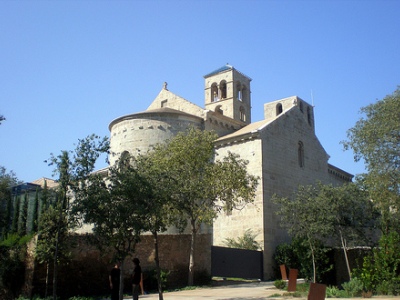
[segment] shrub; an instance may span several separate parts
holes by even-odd
[[[158,286],[157,275],[156,270],[144,270],[143,273],[144,287],[146,291],[156,291],[158,290]],[[160,275],[162,289],[165,290],[167,287],[168,276],[170,275],[170,271],[165,270],[161,270]]]
[[[343,290],[338,289],[336,286],[328,286],[326,290],[326,297],[329,298],[344,298],[348,297],[347,293]]]
[[[364,257],[363,265],[361,269],[353,271],[356,275],[363,283],[364,291],[368,291],[377,292],[378,294],[391,295],[396,295],[400,293],[400,280],[399,276],[400,260],[400,235],[396,232],[391,232],[380,237],[379,246],[373,250],[369,256]]]
[[[30,236],[25,236],[21,237],[16,234],[9,234],[6,239],[0,242],[0,288],[3,293],[11,295],[16,298],[20,290],[24,283],[25,269],[25,265],[24,263],[26,251],[26,245],[32,237]]]
[[[286,282],[283,280],[277,280],[274,282],[274,286],[278,289],[282,290],[286,288]]]
[[[385,280],[381,282],[376,286],[376,290],[377,294],[382,295],[392,295],[396,296],[399,295],[400,291],[400,278],[393,278],[392,280],[388,281]]]
[[[344,290],[350,297],[354,297],[361,296],[361,294],[363,290],[363,283],[360,279],[356,278],[352,278],[351,280],[342,284]]]
[[[237,240],[230,238],[225,239],[224,243],[227,247],[232,248],[244,249],[251,250],[258,250],[262,249],[262,247],[259,242],[255,241],[258,234],[254,233],[253,233],[251,229],[247,229],[244,233],[243,236],[237,238]]]
[[[308,279],[313,278],[313,268],[308,240],[298,238],[294,238],[290,244],[282,244],[277,246],[274,255],[274,259],[277,265],[285,264],[289,269],[297,269],[299,272],[298,277]],[[323,246],[322,242],[317,241],[315,245],[314,253],[317,265],[317,281],[321,281],[323,275],[332,270],[333,266],[329,260],[327,253],[329,249]]]

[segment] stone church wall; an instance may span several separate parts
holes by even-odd
[[[186,130],[190,125],[198,128],[202,128],[203,124],[202,120],[197,117],[179,113],[157,112],[147,112],[126,116],[112,122],[110,126],[110,147],[111,151],[110,160],[112,166],[124,151],[128,151],[131,155],[144,154],[155,145],[173,137],[179,132]]]
[[[225,246],[224,241],[228,238],[232,238],[236,240],[243,235],[246,230],[251,229],[253,234],[257,234],[256,239],[262,246],[264,238],[263,235],[263,218],[262,214],[263,204],[262,162],[261,149],[261,140],[257,139],[253,139],[244,141],[233,143],[226,147],[222,147],[217,149],[218,154],[217,159],[227,155],[228,151],[240,155],[240,158],[248,161],[247,169],[250,174],[261,177],[259,183],[256,193],[256,197],[254,202],[245,206],[239,210],[233,210],[231,214],[225,212],[221,212],[213,224],[213,246]]]
[[[223,245],[223,240],[228,237],[235,238],[243,235],[246,229],[252,229],[253,233],[259,233],[258,240],[263,245],[264,255],[264,279],[272,278],[274,266],[273,254],[277,245],[290,239],[288,235],[280,226],[279,219],[276,215],[276,207],[270,200],[273,194],[289,197],[295,192],[299,185],[313,184],[318,180],[330,184],[332,180],[328,172],[328,156],[316,137],[312,126],[304,119],[304,115],[296,105],[283,114],[277,117],[274,122],[259,131],[259,135],[248,139],[244,136],[238,137],[236,142],[233,141],[225,147],[218,148],[217,153],[223,156],[229,151],[240,154],[242,158],[249,161],[248,169],[249,173],[261,177],[254,204],[246,206],[243,210],[233,211],[231,215],[220,215],[214,224],[214,245]],[[299,141],[304,145],[304,156],[302,166],[299,160]]]
[[[270,200],[274,193],[280,196],[291,197],[300,185],[314,184],[318,180],[327,183],[329,182],[327,161],[328,157],[325,151],[314,134],[313,129],[308,123],[304,121],[303,115],[297,107],[293,107],[290,111],[278,117],[266,130],[261,133],[261,137],[263,142],[263,174],[264,196],[264,215],[265,237],[264,244],[269,253],[265,253],[264,259],[265,275],[272,274],[274,264],[272,256],[275,249],[279,244],[289,240],[288,234],[281,228],[279,219],[276,215],[276,207]],[[304,160],[303,165],[300,165],[299,158],[299,141],[304,145]]]

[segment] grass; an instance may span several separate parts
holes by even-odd
[[[303,298],[308,296],[309,286],[310,285],[306,283],[296,284],[296,291],[294,292],[287,292],[287,291],[280,294],[281,293],[276,293],[269,296],[268,298],[275,298],[282,297],[286,298],[290,297],[297,298]]]
[[[270,298],[282,297],[282,294],[276,293],[273,294],[267,297]]]

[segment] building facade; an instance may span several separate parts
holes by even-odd
[[[241,209],[228,214],[221,214],[215,221],[212,228],[204,227],[202,234],[211,234],[213,246],[223,246],[226,238],[236,238],[243,235],[246,230],[250,229],[257,234],[257,241],[263,246],[264,260],[264,279],[273,277],[273,253],[277,245],[289,239],[287,233],[280,228],[274,205],[270,199],[274,193],[284,196],[291,196],[298,186],[312,184],[319,181],[336,185],[351,181],[354,176],[328,163],[329,157],[315,134],[314,113],[313,106],[296,96],[282,99],[264,104],[264,120],[251,123],[251,79],[230,65],[226,65],[204,76],[205,82],[204,107],[199,106],[169,91],[166,83],[146,111],[122,116],[112,121],[109,126],[111,154],[109,163],[114,164],[123,153],[127,152],[134,156],[140,153],[144,153],[157,143],[161,143],[191,126],[206,130],[213,130],[220,136],[215,142],[216,151],[221,158],[229,152],[238,153],[242,159],[248,160],[248,172],[260,178],[255,201]]]

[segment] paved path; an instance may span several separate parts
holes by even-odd
[[[205,288],[199,288],[192,290],[188,290],[173,292],[168,292],[163,294],[165,300],[213,300],[243,300],[247,299],[258,300],[263,300],[269,298],[267,297],[279,292],[273,285],[273,283],[263,283],[253,283]],[[144,300],[158,300],[159,298],[158,294],[150,294],[139,297]]]
[[[274,298],[270,295],[278,294],[282,295],[284,291],[276,289],[273,284],[273,282],[261,282],[257,283],[251,283],[205,288],[199,288],[192,290],[188,290],[172,292],[167,292],[163,293],[164,300],[262,300],[285,299],[281,297]],[[159,294],[147,294],[139,296],[139,300],[159,300]],[[400,300],[400,297],[384,296],[386,297],[375,296],[370,299],[373,300]],[[300,298],[286,297],[285,300],[303,300],[307,299],[306,297]],[[346,299],[342,298],[336,300],[353,300],[355,299],[362,300],[363,298]],[[131,297],[125,297],[126,300],[133,298]]]

